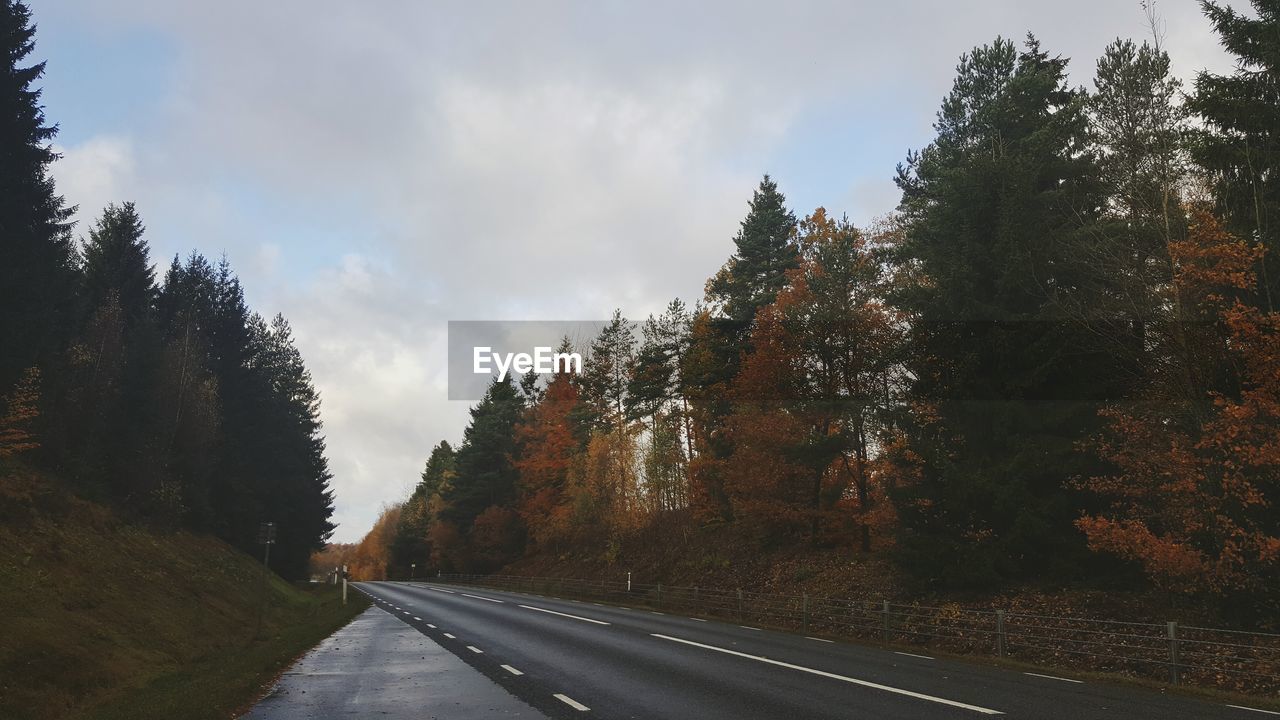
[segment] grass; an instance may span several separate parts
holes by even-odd
[[[131,720],[137,718],[227,718],[248,707],[292,661],[346,623],[368,603],[362,594],[351,592],[347,608],[340,606],[340,591],[327,586],[324,590],[308,593],[312,612],[277,630],[270,638],[239,647],[224,648],[182,668],[157,675],[147,683],[87,710],[82,716],[99,720]]]
[[[5,478],[0,476],[0,606],[3,610],[3,629],[0,633],[0,717],[14,720],[96,718],[227,718],[253,700],[286,665],[367,606],[358,592],[342,607],[337,589],[327,586],[295,587],[271,574],[262,634],[254,637],[261,579],[259,563],[215,539],[182,532],[164,533],[124,522],[104,508],[57,492],[24,493],[21,503],[5,502]]]

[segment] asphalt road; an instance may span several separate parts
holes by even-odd
[[[427,636],[520,699],[549,716],[559,718],[694,718],[705,720],[872,718],[879,720],[1003,717],[1044,720],[1220,718],[1242,720],[1278,715],[1134,687],[1027,673],[1012,669],[897,652],[643,610],[435,583],[361,583],[356,586],[375,600],[377,606]]]

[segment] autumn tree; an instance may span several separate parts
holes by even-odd
[[[391,549],[402,511],[401,504],[385,506],[375,523],[357,545],[350,558],[349,575],[352,580],[361,581],[373,581],[396,579],[391,567]]]
[[[38,369],[32,367],[24,373],[12,392],[0,399],[0,411],[4,411],[0,418],[0,460],[40,447],[32,426],[39,414],[38,404],[40,394],[39,390],[40,374]]]
[[[634,364],[635,340],[630,323],[616,309],[611,319],[593,340],[581,380],[581,402],[589,414],[590,432],[588,453],[592,459],[586,483],[594,494],[597,506],[603,514],[599,519],[608,527],[616,527],[632,521],[639,510],[638,475],[635,462],[636,448],[636,428],[628,413],[628,392]]]
[[[581,451],[581,434],[576,427],[580,400],[578,389],[571,375],[559,371],[550,379],[540,400],[526,410],[524,418],[515,429],[517,443],[521,449],[516,465],[519,475],[519,512],[529,532],[532,551],[554,551],[573,537],[570,473],[575,459]]]
[[[883,423],[900,332],[898,319],[882,300],[882,265],[871,251],[863,234],[845,220],[831,219],[821,207],[800,223],[799,242],[803,259],[774,303],[759,312],[749,352],[733,388],[734,411],[727,423],[734,449],[728,464],[735,514],[761,521],[775,520],[805,526],[812,542],[818,541],[822,520],[830,519],[848,493],[859,519],[859,543],[868,550],[872,539],[867,515],[874,503],[870,462]]]
[[[1076,524],[1086,533],[1091,548],[1135,561],[1157,585],[1174,591],[1247,592],[1249,597],[1267,600],[1280,566],[1280,522],[1273,506],[1280,498],[1280,445],[1276,434],[1280,415],[1280,314],[1241,300],[1240,293],[1254,287],[1261,247],[1231,235],[1206,208],[1195,208],[1188,238],[1169,247],[1176,270],[1166,303],[1178,313],[1157,346],[1163,372],[1153,377],[1137,403],[1107,410],[1109,425],[1097,448],[1113,465],[1113,473],[1094,475],[1080,484],[1108,501],[1104,511],[1081,518]],[[1189,346],[1184,333],[1195,333]]]
[[[730,386],[739,369],[742,356],[748,350],[749,340],[758,310],[774,301],[779,290],[786,285],[786,273],[800,263],[794,236],[796,221],[775,181],[766,174],[753,195],[748,212],[734,238],[735,253],[707,284],[706,297],[710,307],[694,314],[690,335],[690,347],[681,366],[690,406],[691,432],[700,456],[690,464],[691,500],[697,515],[703,519],[732,519],[732,506],[725,488],[724,462],[732,453],[729,435],[720,431],[731,410]]]

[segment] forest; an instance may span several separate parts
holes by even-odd
[[[42,501],[42,486],[54,478],[85,498],[110,504],[128,519],[159,528],[186,529],[214,535],[247,552],[260,554],[257,536],[260,522],[276,522],[278,532],[271,568],[290,580],[307,577],[310,554],[323,546],[332,532],[333,499],[319,415],[319,397],[284,317],[265,318],[249,309],[242,286],[226,257],[212,260],[194,250],[185,258],[176,257],[158,280],[139,208],[127,201],[105,207],[88,227],[77,228],[70,220],[78,208],[58,193],[49,169],[59,158],[52,145],[58,127],[45,119],[38,85],[46,65],[32,60],[36,36],[28,6],[18,0],[0,0],[0,221],[0,514],[10,520]]]
[[[793,546],[860,557],[885,557],[921,588],[962,591],[1026,583],[1091,583],[1122,575],[1171,595],[1192,596],[1273,619],[1280,618],[1280,232],[1280,0],[1252,0],[1252,13],[1203,1],[1204,16],[1237,64],[1233,73],[1202,72],[1186,85],[1172,74],[1157,16],[1146,40],[1119,39],[1102,50],[1088,88],[1068,76],[1068,62],[1029,35],[1021,42],[998,38],[963,55],[933,125],[936,137],[897,166],[898,207],[866,228],[820,209],[797,214],[767,174],[755,189],[728,258],[693,304],[676,301],[634,326],[619,312],[583,352],[585,373],[495,381],[474,408],[460,444],[437,443],[410,497],[389,507],[359,546],[342,549],[356,577],[378,578],[453,572],[493,572],[523,558],[591,551],[611,558],[643,528],[734,526],[761,548]]]

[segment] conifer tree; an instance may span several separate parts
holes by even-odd
[[[1049,57],[1031,37],[1022,53],[1003,38],[962,57],[954,86],[938,116],[936,141],[899,168],[904,232],[896,259],[920,280],[895,289],[895,301],[911,320],[909,369],[914,379],[910,399],[920,411],[908,433],[921,466],[899,500],[904,564],[928,582],[987,585],[998,577],[1024,576],[1081,556],[1082,544],[1068,528],[1079,511],[1065,487],[1069,478],[1089,472],[1090,464],[1075,446],[1098,426],[1099,406],[1114,395],[1118,378],[1109,356],[1070,310],[1074,292],[1097,284],[1080,245],[1099,215],[1101,202],[1094,163],[1080,149],[1086,140],[1085,96],[1065,85],[1066,59]]]
[[[440,515],[465,534],[477,518],[486,508],[496,505],[511,505],[516,498],[517,474],[513,461],[516,451],[514,430],[522,415],[523,405],[511,378],[492,381],[481,401],[471,410],[471,421],[464,433],[464,439],[456,454],[456,475],[443,493],[445,506]]]
[[[1250,0],[1257,17],[1252,18],[1214,0],[1202,0],[1201,6],[1217,32],[1223,46],[1236,57],[1237,70],[1226,76],[1203,71],[1197,78],[1189,106],[1208,126],[1197,135],[1193,150],[1196,161],[1209,173],[1221,214],[1234,234],[1262,245],[1267,251],[1258,263],[1256,289],[1259,305],[1267,310],[1280,309],[1280,0]]]
[[[120,306],[126,327],[131,329],[150,319],[158,298],[155,274],[150,258],[148,243],[143,237],[144,227],[133,202],[126,202],[121,205],[109,205],[91,229],[83,247],[83,270],[84,300],[89,308],[98,308],[113,295]]]
[[[46,122],[40,101],[41,91],[35,84],[44,73],[45,63],[24,64],[34,49],[35,26],[31,22],[29,7],[20,0],[0,0],[0,223],[0,392],[12,386],[24,369],[46,361],[66,338],[67,320],[74,303],[74,250],[71,242],[69,218],[74,211],[57,193],[49,169],[57,157],[50,144],[58,129]]]

